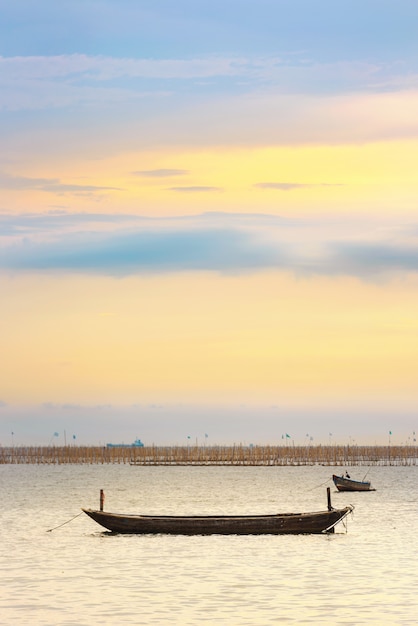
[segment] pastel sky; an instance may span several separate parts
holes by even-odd
[[[296,442],[387,443],[390,429],[393,443],[413,442],[418,424],[418,90],[417,1],[304,0],[93,0],[0,2],[0,444],[45,444],[75,437],[80,444],[141,440],[155,444],[218,443],[281,443],[285,432]]]

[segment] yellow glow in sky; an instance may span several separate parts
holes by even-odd
[[[2,280],[2,289],[8,291],[7,305],[2,312],[2,357],[0,366],[3,394],[12,402],[81,401],[88,403],[174,401],[290,403],[305,403],[310,400],[374,394],[412,397],[415,392],[418,364],[416,358],[418,346],[418,293],[416,281],[372,286],[355,280],[305,279],[296,281],[289,275],[268,272],[247,277],[188,274],[149,278],[41,278]],[[21,398],[22,380],[26,395]]]

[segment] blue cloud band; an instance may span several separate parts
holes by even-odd
[[[363,236],[360,244],[357,235],[362,226],[357,224],[357,230],[336,239],[326,223],[322,224],[284,220],[276,216],[211,213],[194,216],[154,219],[123,215],[106,215],[57,213],[43,216],[0,216],[0,223],[4,244],[0,252],[0,269],[7,271],[78,272],[111,275],[127,275],[139,273],[165,273],[191,271],[248,272],[270,269],[278,269],[306,275],[348,275],[368,279],[393,272],[418,272],[418,250],[414,243],[416,227],[411,225],[403,232],[397,229],[397,239],[386,230],[385,239],[370,235],[368,242]]]

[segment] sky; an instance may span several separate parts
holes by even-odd
[[[70,0],[0,2],[0,445],[20,445],[129,443],[138,437],[147,445],[228,444],[288,444],[325,443],[414,443],[417,428],[418,392],[418,61],[416,1],[257,0]]]

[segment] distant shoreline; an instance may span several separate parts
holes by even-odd
[[[338,466],[392,466],[418,466],[418,449],[416,445],[398,446],[321,445],[315,446],[246,446],[242,445],[226,446],[146,446],[142,447],[130,446],[111,447],[95,446],[26,446],[0,447],[0,465],[5,464],[128,464],[136,466],[222,466],[226,467],[247,466],[302,466],[315,465]]]

